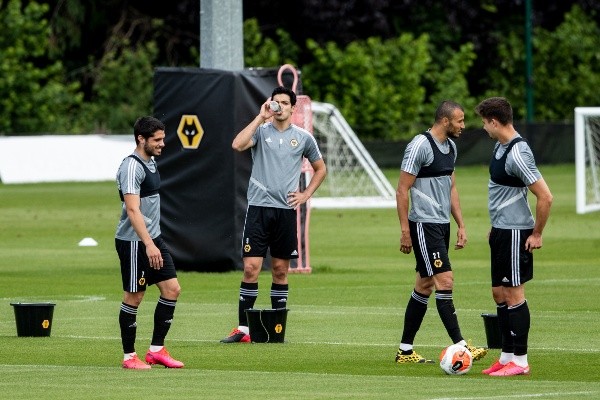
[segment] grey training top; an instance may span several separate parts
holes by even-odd
[[[408,218],[413,222],[436,223],[450,223],[450,209],[451,207],[450,198],[452,179],[450,175],[437,177],[417,178],[410,190],[410,200],[411,206]],[[419,134],[413,138],[406,148],[401,166],[401,170],[410,174],[417,176],[421,168],[425,166],[431,165],[434,159],[434,154],[430,143],[425,135]],[[433,139],[441,153],[446,154],[450,153],[450,145],[453,149],[455,154],[454,161],[456,161],[457,152],[455,143],[450,139],[440,143],[434,138]]]
[[[542,177],[535,163],[533,154],[527,142],[521,141],[513,146],[506,159],[505,170],[508,175],[518,177],[526,186],[522,187],[503,186],[495,183],[490,179],[488,185],[488,207],[492,226],[501,229],[530,229],[534,227],[535,223],[527,198],[528,186],[538,181]],[[494,148],[495,159],[500,159],[511,142],[504,144],[497,142]],[[521,135],[517,134],[513,140]]]
[[[322,156],[315,139],[308,131],[292,124],[289,128],[280,133],[270,122],[260,125],[257,129],[252,138],[253,145],[251,149],[253,161],[253,166],[248,188],[247,197],[249,205],[290,209],[287,200],[287,194],[298,190],[302,161],[305,156],[310,163],[320,160]]]
[[[143,166],[137,161],[131,157],[127,157],[122,162],[117,172],[116,179],[118,190],[122,191],[123,195],[128,194],[135,194],[139,195],[141,190],[141,184],[144,180],[146,176]],[[152,240],[161,234],[160,225],[160,197],[158,193],[150,196],[140,198],[140,209],[143,215],[146,226]],[[116,230],[115,238],[127,241],[139,241],[140,239],[131,224],[126,211],[125,203],[123,201],[121,215]],[[153,158],[146,162],[138,155],[138,159],[142,161],[149,170],[154,173],[157,169],[157,165]]]

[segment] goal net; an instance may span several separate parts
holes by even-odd
[[[600,210],[600,107],[577,107],[575,110],[575,133],[576,165],[576,210],[578,214],[581,214]]]
[[[327,177],[313,196],[310,204],[312,208],[374,208],[395,207],[395,190],[377,165],[345,119],[336,107],[331,104],[312,101],[312,115],[313,133],[318,143],[327,167]]]

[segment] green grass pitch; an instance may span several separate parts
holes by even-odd
[[[346,210],[313,210],[310,221],[312,274],[291,275],[286,344],[225,345],[218,342],[236,323],[238,290],[242,272],[206,274],[185,272],[179,273],[183,290],[166,344],[173,355],[187,364],[181,371],[155,367],[149,371],[128,371],[119,367],[122,358],[117,317],[122,296],[118,264],[112,241],[120,206],[114,182],[0,185],[0,397],[10,399],[308,399],[506,399],[516,398],[561,399],[600,398],[600,308],[595,294],[600,287],[600,213],[575,214],[574,165],[540,166],[556,200],[544,236],[544,248],[535,252],[535,279],[526,286],[532,317],[529,356],[531,376],[494,378],[480,374],[498,355],[494,349],[465,376],[445,376],[438,365],[395,365],[394,358],[400,337],[404,308],[412,289],[414,257],[399,252],[399,223],[394,209]],[[487,172],[484,166],[458,167],[457,179],[469,240],[466,249],[450,252],[455,274],[455,303],[464,336],[480,346],[486,343],[481,313],[496,311],[489,290],[487,231]],[[51,337],[17,337],[12,302],[16,301],[56,301]],[[432,303],[414,345],[425,356],[435,358],[450,343]],[[151,335],[152,315],[158,292],[153,286],[139,310],[137,351],[144,355]],[[257,308],[269,308],[270,275],[262,274]],[[98,247],[78,247],[79,240],[90,236],[99,242]],[[385,171],[395,187],[398,171]]]

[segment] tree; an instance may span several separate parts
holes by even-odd
[[[424,77],[426,86],[430,87],[427,97],[426,114],[422,116],[421,121],[426,124],[431,123],[433,112],[442,100],[452,100],[457,102],[462,105],[465,111],[465,123],[467,127],[480,127],[480,119],[475,116],[474,108],[478,102],[470,93],[468,81],[468,75],[477,57],[474,51],[474,46],[471,42],[461,45],[458,51],[451,49],[446,49],[443,56],[444,62],[438,63],[431,63],[430,71]],[[434,47],[430,51],[435,52]]]
[[[538,55],[536,63],[534,57],[534,69],[536,109],[536,119],[546,121],[559,121],[563,120],[572,121],[574,117],[574,108],[578,106],[597,106],[599,102],[598,89],[600,85],[600,29],[593,20],[591,16],[583,12],[579,6],[574,6],[572,10],[566,14],[564,22],[552,33],[543,29],[537,30],[534,39],[534,47]]]
[[[153,71],[153,65],[158,52],[154,41],[150,41],[133,49],[126,40],[122,43],[116,44],[114,48],[107,52],[94,69],[95,73],[93,91],[91,100],[84,105],[81,115],[80,124],[86,132],[124,133],[131,131],[132,124],[140,115],[152,115]]]
[[[598,88],[600,84],[600,29],[591,16],[583,12],[579,6],[573,6],[572,10],[566,14],[564,20],[553,32],[539,27],[534,30],[533,40],[534,54],[533,65],[535,109],[535,119],[539,121],[572,121],[574,106],[598,105]],[[524,86],[525,56],[523,39],[514,33],[498,46],[499,64],[490,71],[489,87],[485,96],[494,96],[501,95],[509,98],[513,106],[516,120],[524,118],[526,111]]]
[[[68,56],[70,64],[73,68],[72,78],[82,83],[85,100],[77,120],[77,126],[80,132],[124,133],[129,132],[134,121],[141,115],[152,114],[153,70],[160,52],[156,40],[160,32],[164,32],[166,17],[162,19],[141,13],[132,5],[113,0],[102,1],[92,0],[83,3],[78,0],[64,0],[58,4],[53,13],[53,39],[56,44],[56,51]],[[87,49],[84,60],[79,60],[81,49]],[[83,46],[84,38],[89,35],[95,36],[84,41],[92,46]],[[69,40],[59,40],[66,36]]]
[[[423,35],[415,39],[411,34],[404,34],[397,38],[384,41],[379,38],[370,38],[365,41],[352,42],[344,50],[331,42],[322,47],[313,41],[308,41],[307,46],[312,51],[315,61],[304,68],[305,74],[303,85],[307,94],[316,99],[335,104],[348,121],[364,138],[381,139],[398,139],[413,133],[415,129],[420,129],[420,118],[425,98],[425,89],[421,83],[431,61],[428,49],[428,35]]]
[[[305,92],[316,100],[331,101],[340,107],[358,133],[373,138],[397,138],[430,122],[430,110],[442,98],[454,98],[471,111],[473,100],[489,94],[509,96],[515,105],[515,118],[524,118],[524,0],[355,0],[301,0],[290,2],[248,0],[243,2],[245,66],[275,67],[288,62],[302,69]],[[130,127],[133,114],[148,112],[151,104],[152,69],[156,66],[197,66],[199,57],[199,1],[153,2],[138,0],[36,0],[0,0],[0,101],[6,119],[0,122],[0,132],[119,132]],[[534,9],[534,63],[536,116],[538,120],[572,120],[572,106],[595,103],[594,90],[598,82],[598,28],[600,20],[600,1],[566,0],[559,2],[537,3]],[[393,49],[393,43],[406,35],[412,37],[418,48]],[[575,3],[579,6],[565,19],[565,14]],[[425,36],[428,49],[418,47]]]
[[[70,132],[73,124],[72,116],[81,104],[82,100],[78,82],[67,82],[64,69],[60,60],[55,59],[49,55],[49,40],[50,30],[47,20],[43,17],[49,7],[31,1],[23,9],[19,0],[10,0],[5,4],[0,0],[0,55],[0,107],[4,116],[0,121],[0,133],[23,134],[37,132]]]
[[[275,33],[278,41],[264,36],[256,19],[249,19],[244,22],[243,32],[244,48],[244,65],[247,67],[278,67],[281,65],[289,63],[294,64],[298,58],[299,48],[291,39],[289,33],[282,29],[277,29]]]

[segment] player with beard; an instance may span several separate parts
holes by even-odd
[[[164,147],[165,125],[159,120],[150,116],[138,118],[134,126],[134,135],[136,146],[134,152],[123,160],[117,172],[117,185],[122,204],[121,214],[115,236],[115,247],[120,260],[122,283],[124,293],[119,315],[119,323],[124,356],[122,367],[128,369],[150,369],[150,364],[162,365],[169,368],[181,368],[185,364],[171,357],[163,344],[172,322],[177,301],[181,290],[173,260],[161,235],[160,222],[160,177],[154,157],[160,155]],[[148,286],[154,284],[158,287],[160,294],[154,312],[154,328],[150,347],[145,357],[147,364],[138,358],[135,348],[138,309]]]
[[[456,144],[451,140],[458,138],[465,126],[463,106],[451,101],[443,101],[436,110],[435,121],[431,128],[415,137],[408,145],[405,151],[396,195],[397,207],[401,228],[400,250],[406,254],[410,254],[414,246],[416,262],[416,278],[414,288],[405,311],[403,335],[396,357],[396,363],[433,363],[413,350],[413,342],[426,313],[429,298],[435,288],[435,299],[438,312],[444,326],[453,344],[461,344],[470,349],[474,360],[481,359],[487,353],[487,349],[473,346],[467,343],[462,336],[453,302],[453,274],[448,254],[450,231],[450,213],[458,226],[455,249],[463,249],[467,242],[467,236],[460,206],[459,197],[455,182],[454,168],[457,155]],[[409,194],[411,207],[409,212]]]

